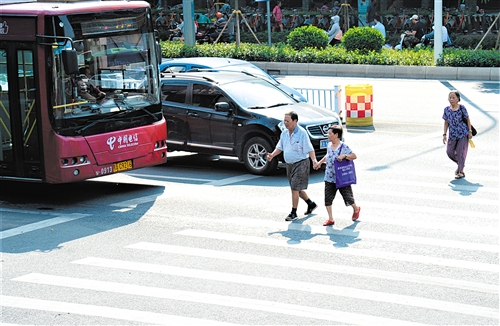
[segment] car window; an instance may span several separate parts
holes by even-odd
[[[186,101],[187,86],[185,85],[162,85],[162,89],[161,87],[162,93],[162,101],[169,101],[181,103],[185,103]]]
[[[197,106],[201,107],[214,109],[214,106],[221,94],[220,90],[215,87],[211,86],[198,84],[194,84],[193,89],[192,102],[193,106]]]
[[[173,73],[184,72],[186,71],[186,67],[184,66],[180,66],[170,65],[172,66],[167,66],[160,72],[167,73]]]
[[[267,107],[278,104],[290,104],[297,103],[291,97],[278,88],[263,80],[259,79],[256,79],[251,81],[238,81],[230,83],[224,85],[223,90],[230,96],[234,102],[238,103],[242,108]]]

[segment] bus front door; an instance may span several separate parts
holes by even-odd
[[[37,109],[34,61],[34,43],[28,42],[0,42],[0,136],[1,140],[0,159],[0,178],[7,178],[39,181],[43,180],[43,172],[41,156],[42,146],[40,142],[38,109]]]

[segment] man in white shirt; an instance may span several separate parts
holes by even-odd
[[[379,31],[380,31],[384,38],[384,43],[386,39],[386,32],[385,27],[380,21],[380,17],[379,15],[375,15],[374,19],[375,25],[372,27],[374,28]]]
[[[451,39],[450,39],[447,28],[444,25],[440,28],[442,28],[442,37],[443,47],[449,46],[452,45]],[[422,41],[426,46],[429,42],[431,38],[432,40],[434,36],[434,26],[431,28],[433,29],[430,33],[426,34],[422,37]]]

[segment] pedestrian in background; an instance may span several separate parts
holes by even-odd
[[[459,104],[461,99],[460,94],[457,90],[454,90],[449,93],[448,98],[450,105],[445,108],[443,114],[444,124],[443,143],[447,145],[446,153],[451,160],[457,164],[457,168],[455,171],[455,179],[459,179],[465,177],[464,168],[468,150],[468,140],[472,138],[472,134],[471,125],[468,113],[464,105]],[[463,121],[465,117],[466,122]],[[447,130],[448,132],[448,139],[447,136]]]
[[[267,154],[267,160],[270,161],[276,156],[283,152],[286,165],[286,170],[292,194],[292,212],[286,217],[285,221],[292,221],[298,218],[297,213],[299,198],[303,199],[308,205],[305,215],[311,214],[318,206],[308,196],[306,192],[310,173],[310,159],[312,159],[313,163],[317,163],[315,152],[308,135],[304,128],[298,125],[298,114],[293,111],[285,113],[283,121],[286,129],[282,132],[279,140],[273,152]]]
[[[375,24],[374,19],[376,12],[377,0],[374,0],[368,5],[367,9],[366,22],[368,26],[372,26]]]
[[[333,46],[337,44],[341,43],[342,37],[343,34],[339,24],[341,18],[337,15],[334,16],[332,16],[330,29],[326,32],[328,36],[328,43]]]
[[[334,163],[335,160],[341,161],[344,160],[355,160],[357,157],[345,143],[341,141],[343,134],[342,126],[338,125],[332,125],[328,130],[328,137],[329,141],[327,148],[327,155],[313,165],[313,169],[319,169],[323,163],[326,163],[325,175],[324,179],[325,185],[324,193],[325,197],[325,205],[328,215],[328,219],[323,224],[323,226],[329,226],[335,224],[332,211],[332,204],[338,190],[342,197],[346,206],[350,206],[353,208],[352,221],[356,221],[359,217],[360,211],[360,207],[356,205],[351,185],[345,187],[339,188],[336,187],[336,177]]]
[[[281,1],[278,1],[276,5],[273,9],[272,11],[272,15],[274,19],[274,23],[272,25],[272,32],[274,32],[276,31],[276,27],[278,27],[280,28],[280,32],[283,32],[282,13],[281,9],[282,3]]]
[[[372,27],[379,31],[383,36],[384,40],[384,44],[386,41],[386,32],[385,27],[380,21],[380,17],[377,13],[374,18],[374,23],[375,23]]]

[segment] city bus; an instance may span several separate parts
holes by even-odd
[[[52,1],[0,0],[0,179],[47,183],[68,183],[164,163],[167,159],[166,124],[161,110],[158,65],[161,60],[160,48],[156,40],[150,5],[144,1]]]

